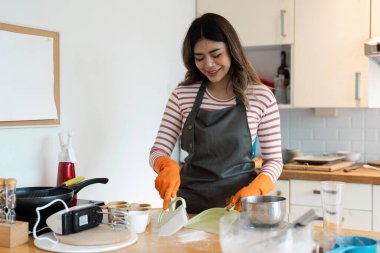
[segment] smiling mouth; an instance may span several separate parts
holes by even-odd
[[[215,76],[216,76],[220,69],[216,69],[218,70],[208,71],[207,70],[207,74],[212,77]]]

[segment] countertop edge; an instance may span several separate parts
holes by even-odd
[[[280,174],[279,180],[299,180],[322,181],[340,181],[348,183],[358,183],[367,184],[380,185],[380,171],[374,171],[369,169],[361,168],[357,169],[357,170],[349,172],[344,172],[343,170],[339,170],[332,172],[317,171],[297,170],[283,170],[281,176]]]

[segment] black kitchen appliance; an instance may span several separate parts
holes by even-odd
[[[40,217],[41,215],[40,221],[37,228],[37,235],[39,235],[50,231],[51,230],[47,227],[46,220],[47,218],[58,210],[61,210],[65,208],[61,202],[56,202],[51,206],[47,208],[40,211]],[[29,231],[32,231],[35,224],[37,220],[37,214],[35,211],[34,214],[17,214],[17,215],[16,219],[20,221],[24,221],[29,223]],[[75,205],[96,204],[94,205],[101,206],[106,204],[102,201],[91,200],[77,199],[77,204]]]
[[[29,231],[32,231],[34,226],[37,221],[36,207],[41,207],[50,203],[54,200],[60,199],[70,207],[85,204],[89,204],[104,205],[105,202],[89,200],[77,200],[73,201],[73,196],[79,192],[82,189],[90,185],[98,183],[105,184],[108,182],[108,178],[94,178],[85,180],[74,185],[50,191],[49,192],[48,196],[34,197],[33,192],[40,190],[48,190],[53,187],[22,187],[16,189],[16,220],[25,221],[29,222]],[[47,231],[43,228],[47,227],[46,220],[49,216],[65,208],[62,202],[57,202],[44,209],[40,210],[40,221],[36,230],[38,231],[42,229],[44,230],[39,233],[44,233]]]

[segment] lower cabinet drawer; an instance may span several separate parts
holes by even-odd
[[[380,192],[380,185],[373,185],[373,231],[378,232],[380,232],[380,198],[379,200]]]
[[[288,215],[289,213],[289,206],[290,204],[289,199],[290,195],[289,190],[289,180],[279,180],[275,183],[275,187],[274,190],[273,190],[266,195],[268,195],[285,197],[286,199],[286,211]]]
[[[290,195],[291,205],[317,206],[321,206],[322,203],[320,191],[321,185],[320,181],[293,180],[290,180],[290,189],[291,197]],[[343,197],[342,202],[344,210],[345,209],[361,210],[372,211],[372,185],[368,184],[360,184],[346,183],[343,189]]]
[[[367,211],[347,209],[343,209],[343,222],[342,227],[348,229],[363,230],[372,231],[372,211]],[[312,209],[316,210],[317,214],[322,217],[322,207],[308,206],[291,205],[290,207],[289,222],[292,222],[303,214],[307,212],[308,210]],[[313,221],[313,226],[323,226],[323,222],[321,220]]]
[[[322,219],[322,208],[313,206],[305,206],[291,205],[290,208],[289,218],[289,222],[293,222],[294,221],[302,215],[311,209],[313,209],[316,211],[317,215],[321,217]],[[315,220],[312,225],[315,226],[323,226],[323,224],[322,220]]]
[[[348,209],[344,209],[343,212],[343,228],[372,231],[372,212],[370,211],[354,210]]]

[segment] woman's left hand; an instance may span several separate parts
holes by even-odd
[[[244,187],[238,191],[235,195],[230,198],[229,203],[227,207],[227,211],[228,210],[235,206],[234,210],[241,211],[241,204],[240,200],[243,198],[251,196],[255,196],[264,195],[273,190],[274,186],[274,184],[268,175],[264,174],[259,174],[248,186]]]
[[[227,210],[229,210],[233,208],[234,206],[234,210],[241,211],[241,204],[240,199],[250,196],[254,196],[261,195],[261,191],[260,190],[256,188],[251,186],[252,184],[251,182],[251,184],[239,190],[235,195],[230,198],[229,203],[227,207]]]

